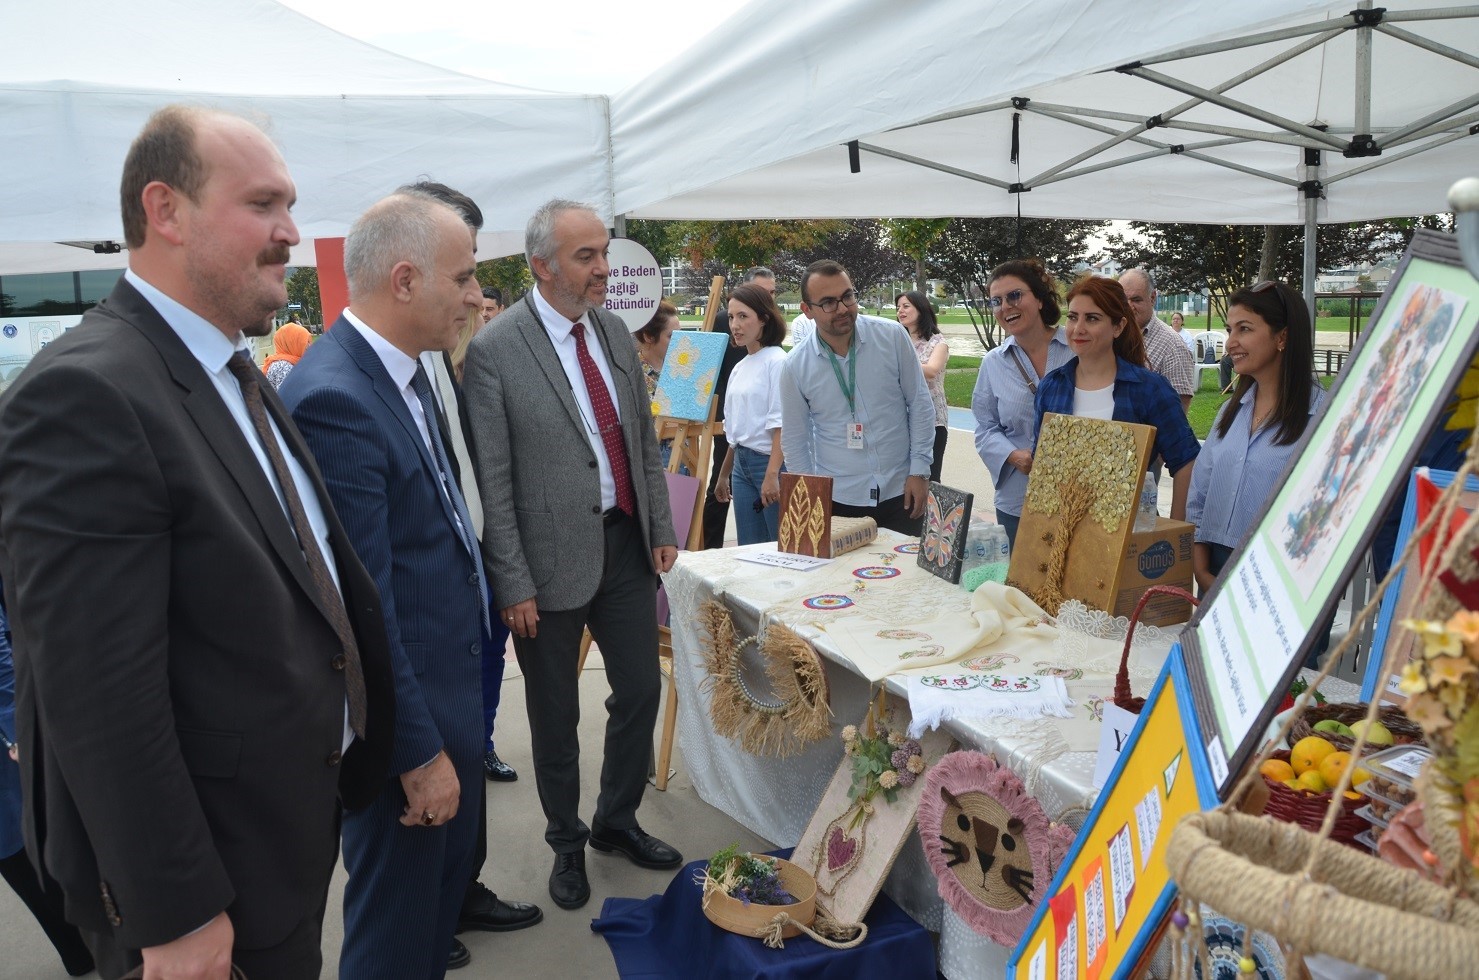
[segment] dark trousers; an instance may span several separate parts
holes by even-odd
[[[704,549],[715,549],[724,547],[726,529],[730,506],[729,502],[720,502],[715,499],[715,488],[720,470],[728,448],[727,438],[721,434],[716,434],[712,441],[711,471],[702,512],[703,542]]]
[[[284,980],[318,980],[322,971],[322,923],[326,907],[328,884],[325,880],[325,887],[315,911],[305,918],[279,943],[269,948],[259,949],[232,948],[232,960],[250,980],[261,978],[280,978]],[[142,963],[141,953],[118,945],[113,935],[83,931],[82,935],[94,955],[99,975],[105,980],[115,980]]]
[[[482,684],[485,752],[493,748],[493,736],[496,716],[501,698],[501,690],[503,682],[507,640],[510,632],[503,620],[497,598],[490,589],[489,604],[493,636],[483,638]]]
[[[1020,521],[1020,515],[1012,515],[997,508],[996,513],[997,521],[1005,530],[1010,546],[1014,547]]]
[[[863,507],[833,502],[833,515],[841,517],[872,517],[880,528],[886,528],[910,536],[920,536],[922,528],[922,517],[910,517],[904,505],[904,495],[900,495],[883,501],[874,507]]]
[[[942,476],[942,469],[948,437],[948,427],[943,425],[936,425],[930,479],[934,482],[941,482]]]
[[[546,841],[557,854],[582,850],[589,836],[589,827],[580,819],[579,679],[577,665],[582,630],[588,626],[601,652],[611,693],[605,703],[608,713],[599,791],[593,821],[608,829],[629,829],[637,825],[636,812],[643,796],[661,690],[657,651],[656,587],[639,524],[626,517],[606,527],[602,582],[589,604],[572,610],[540,610],[537,634],[533,638],[515,637],[515,651],[524,675],[536,784],[547,822]]]

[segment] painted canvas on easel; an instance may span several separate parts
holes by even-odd
[[[658,382],[654,402],[656,415],[693,421],[708,421],[721,363],[731,340],[727,333],[682,330],[673,332]]]
[[[931,481],[926,500],[926,510],[917,562],[920,567],[954,584],[958,584],[961,578],[965,539],[968,531],[973,500],[973,494]]]
[[[780,474],[780,514],[777,551],[823,558],[832,558],[832,493],[833,481],[831,477],[786,473]]]
[[[1122,561],[1133,526],[1137,497],[1151,454],[1156,429],[1150,426],[1047,413],[1038,439],[1017,537],[1011,556],[1007,584],[1021,589],[1053,616],[1065,600],[1076,599],[1093,609],[1113,611]]]

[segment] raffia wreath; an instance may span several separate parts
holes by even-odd
[[[827,736],[832,725],[825,671],[818,655],[808,642],[783,625],[771,624],[760,637],[751,636],[737,641],[732,617],[720,602],[710,600],[701,607],[700,620],[707,633],[705,660],[711,697],[711,716],[716,734],[737,740],[749,754],[784,758],[799,753],[804,747]],[[765,699],[753,692],[745,680],[741,650],[754,643],[765,660],[765,670],[773,695]]]
[[[990,756],[968,750],[950,753],[928,771],[918,807],[918,829],[925,856],[938,880],[938,893],[973,930],[1009,947],[1017,944],[1074,837],[1071,828],[1050,823],[1037,800],[1028,795],[1017,776]]]

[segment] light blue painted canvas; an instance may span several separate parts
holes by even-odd
[[[720,367],[731,339],[728,333],[680,330],[672,334],[657,386],[652,414],[693,421],[708,421]]]

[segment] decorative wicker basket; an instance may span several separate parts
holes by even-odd
[[[1270,792],[1270,798],[1263,812],[1281,821],[1295,824],[1313,833],[1318,833],[1332,798],[1332,792],[1316,793],[1293,789],[1264,775],[1263,779]],[[1331,838],[1349,846],[1359,847],[1354,838],[1370,825],[1355,812],[1368,801],[1357,793],[1355,799],[1346,798],[1342,800],[1342,809],[1332,829]],[[1269,757],[1287,763],[1291,754],[1285,750],[1279,750]]]
[[[813,876],[797,865],[787,860],[757,855],[762,860],[770,861],[776,865],[779,878],[786,889],[798,901],[788,905],[772,905],[746,904],[714,888],[706,890],[703,899],[703,910],[706,917],[718,927],[742,936],[757,938],[766,932],[776,914],[785,911],[794,922],[809,926],[815,921],[817,885]],[[800,927],[788,922],[781,931],[782,938],[790,938],[800,934]]]
[[[1313,725],[1323,720],[1335,720],[1349,725],[1366,717],[1370,703],[1328,703],[1323,705],[1311,705],[1293,724],[1285,740],[1291,747],[1305,736],[1316,735],[1327,740],[1339,750],[1349,752],[1355,744],[1353,738],[1332,733],[1314,731]],[[1392,733],[1395,744],[1427,744],[1422,731],[1398,707],[1388,706],[1380,709],[1378,720]],[[1374,745],[1367,753],[1380,748]]]
[[[1113,700],[1118,707],[1137,715],[1143,710],[1145,697],[1134,696],[1130,681],[1129,663],[1134,633],[1144,609],[1150,600],[1161,595],[1168,595],[1186,599],[1194,609],[1199,605],[1199,600],[1186,590],[1175,586],[1152,586],[1146,590],[1137,603],[1130,618],[1115,685]]]
[[[1352,848],[1329,846],[1297,826],[1233,812],[1215,811],[1185,816],[1175,829],[1167,847],[1166,863],[1185,900],[1206,902],[1218,909],[1235,909],[1240,923],[1270,933],[1302,954],[1323,953],[1396,977],[1470,977],[1479,958],[1479,905],[1443,887]],[[1303,871],[1315,848],[1319,880],[1306,877]]]

